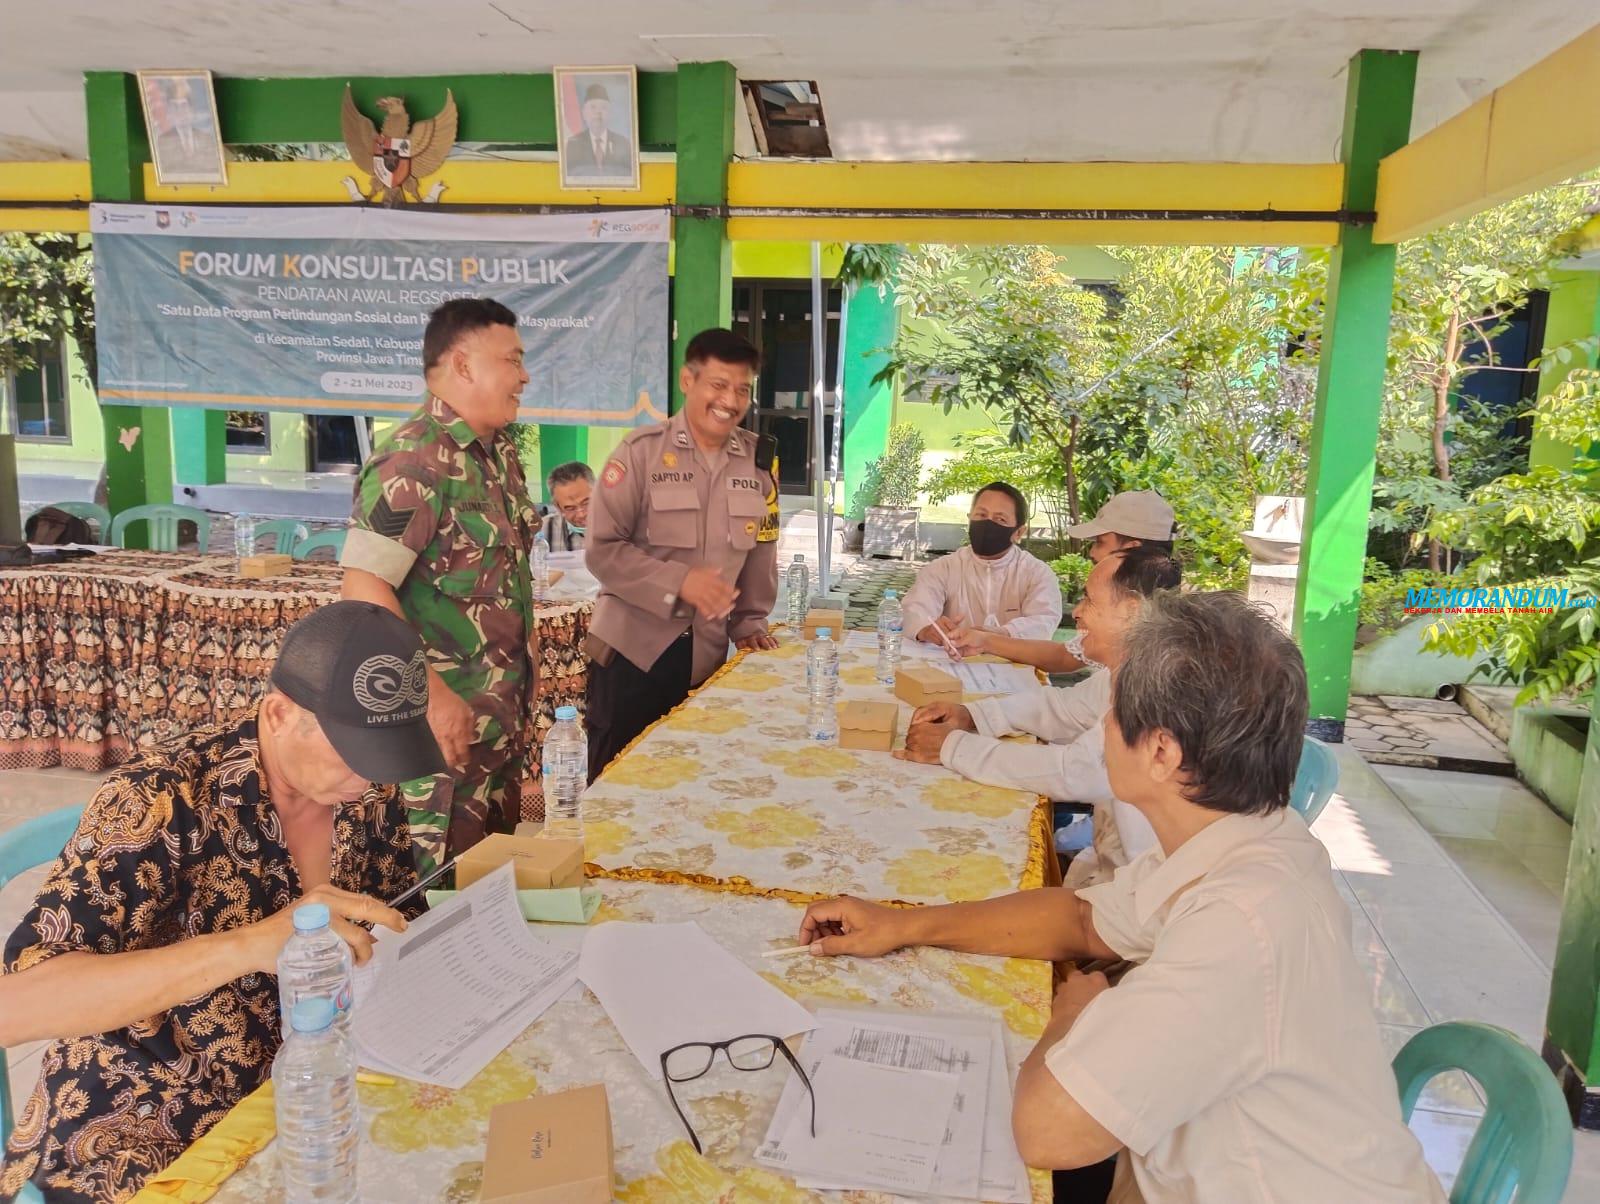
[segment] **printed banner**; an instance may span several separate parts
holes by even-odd
[[[669,216],[660,210],[529,216],[343,208],[252,208],[92,205],[100,388],[103,403],[367,415],[405,415],[416,409],[424,389],[420,344],[428,314],[453,297],[492,296],[517,313],[530,377],[518,417],[530,423],[633,426],[664,419],[667,413]]]

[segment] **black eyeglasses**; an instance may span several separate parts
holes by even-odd
[[[721,1050],[729,1064],[740,1071],[761,1071],[770,1067],[777,1053],[781,1051],[808,1093],[811,1114],[810,1123],[811,1136],[815,1137],[815,1094],[808,1077],[795,1057],[782,1040],[768,1035],[753,1034],[713,1043],[697,1042],[686,1043],[668,1050],[660,1056],[670,1102],[689,1133],[696,1153],[704,1153],[700,1141],[673,1092],[672,1084],[688,1082],[703,1076],[709,1071],[717,1051]]]

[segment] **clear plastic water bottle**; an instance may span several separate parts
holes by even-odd
[[[903,609],[898,597],[898,590],[886,589],[878,611],[877,630],[878,656],[875,675],[879,681],[886,684],[894,683],[900,657],[903,626]]]
[[[357,1156],[359,1141],[359,1109],[356,1085],[356,1061],[348,1037],[336,1026],[337,1009],[329,998],[312,997],[297,1002],[290,1016],[291,1030],[275,1059],[272,1070],[279,1164],[282,1169],[286,1204],[348,1204],[358,1199]]]
[[[549,542],[541,528],[534,540],[531,558],[531,570],[533,594],[536,599],[543,599],[550,589]]]
[[[247,515],[238,515],[235,520],[234,531],[236,558],[236,563],[255,553],[256,524],[254,519]]]
[[[811,738],[821,741],[836,739],[838,731],[837,713],[835,707],[838,683],[838,661],[837,646],[831,638],[831,628],[820,626],[808,652],[807,661],[809,688],[808,729]]]
[[[347,1031],[349,1011],[352,1004],[352,959],[347,944],[331,930],[329,910],[325,904],[313,903],[296,907],[293,914],[295,932],[286,943],[278,959],[278,980],[283,1029],[286,1039],[290,1032],[290,1019],[294,1006],[303,999],[322,998],[332,1001],[336,1010],[335,1025],[343,1032]]]
[[[545,736],[542,752],[545,823],[543,835],[553,838],[583,839],[582,798],[587,781],[588,755],[586,737],[574,706],[559,706],[555,712],[556,722]]]
[[[799,628],[803,623],[808,609],[809,595],[809,571],[803,555],[797,553],[786,572],[787,622],[791,628]]]

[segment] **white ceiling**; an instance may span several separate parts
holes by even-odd
[[[1421,51],[1414,133],[1422,133],[1599,21],[1600,0],[613,0],[96,0],[0,0],[0,160],[85,157],[82,71],[201,65],[221,74],[274,76],[536,71],[558,64],[636,63],[641,69],[669,69],[675,60],[729,59],[744,77],[817,79],[837,159],[1328,161],[1336,157],[1348,58],[1363,46]]]

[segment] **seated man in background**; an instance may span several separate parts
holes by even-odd
[[[1115,551],[1144,546],[1172,556],[1176,517],[1170,505],[1155,491],[1126,491],[1111,496],[1090,521],[1069,526],[1066,534],[1075,539],[1091,541],[1086,554],[1095,565]],[[1051,639],[1023,639],[966,627],[950,637],[962,655],[992,654],[1017,663],[1029,664],[1047,673],[1062,674],[1099,666],[1084,653],[1082,633],[1062,644]]]
[[[579,460],[559,465],[548,473],[546,484],[551,503],[551,512],[545,516],[541,528],[551,551],[575,551],[583,548],[588,524],[589,506],[595,480],[593,469]]]
[[[939,631],[978,628],[1022,639],[1048,639],[1059,624],[1062,610],[1059,584],[1051,567],[1017,546],[1027,531],[1028,505],[1022,493],[1008,483],[994,482],[975,493],[969,516],[969,544],[924,566],[904,598],[904,631],[920,641],[942,645]]]
[[[1352,952],[1350,919],[1323,847],[1287,806],[1308,712],[1302,656],[1288,637],[1236,595],[1166,593],[1152,596],[1128,636],[1105,724],[1106,763],[1113,792],[1144,813],[1160,844],[1100,886],[1030,890],[982,902],[900,909],[844,898],[812,904],[799,933],[816,955],[876,956],[919,943],[971,953],[1041,959],[1124,958],[1137,964],[1112,988],[1101,974],[1072,974],[1057,988],[1050,1022],[1018,1073],[1012,1127],[1022,1159],[1032,1167],[1071,1169],[1118,1157],[1110,1199],[1117,1203],[1443,1204],[1445,1196],[1400,1116],[1397,1088],[1368,998],[1370,987]]]
[[[977,782],[1031,791],[1051,799],[1093,804],[1093,848],[1077,855],[1066,873],[1066,885],[1076,886],[1102,880],[1155,844],[1155,834],[1137,810],[1113,796],[1105,771],[1103,718],[1110,704],[1112,672],[1125,656],[1125,637],[1147,598],[1180,585],[1180,568],[1168,554],[1148,547],[1133,546],[1106,556],[1091,572],[1074,617],[1088,656],[1105,667],[1072,687],[1031,690],[965,705],[933,704],[915,711],[900,758],[941,764]],[[1050,742],[1039,746],[1004,743],[999,738],[1020,731]]]
[[[268,1078],[281,1033],[275,966],[299,903],[322,902],[359,963],[370,957],[373,939],[360,922],[404,930],[402,915],[384,904],[416,882],[406,814],[391,783],[439,771],[445,764],[428,726],[427,667],[419,637],[401,619],[368,602],[344,601],[321,608],[289,629],[259,708],[234,725],[201,730],[133,757],[101,784],[27,914],[6,944],[0,987],[0,1047],[46,1039],[39,1079],[10,1138],[0,1177],[0,1197],[9,1198],[31,1180],[49,1200],[102,1203],[126,1199]]]

